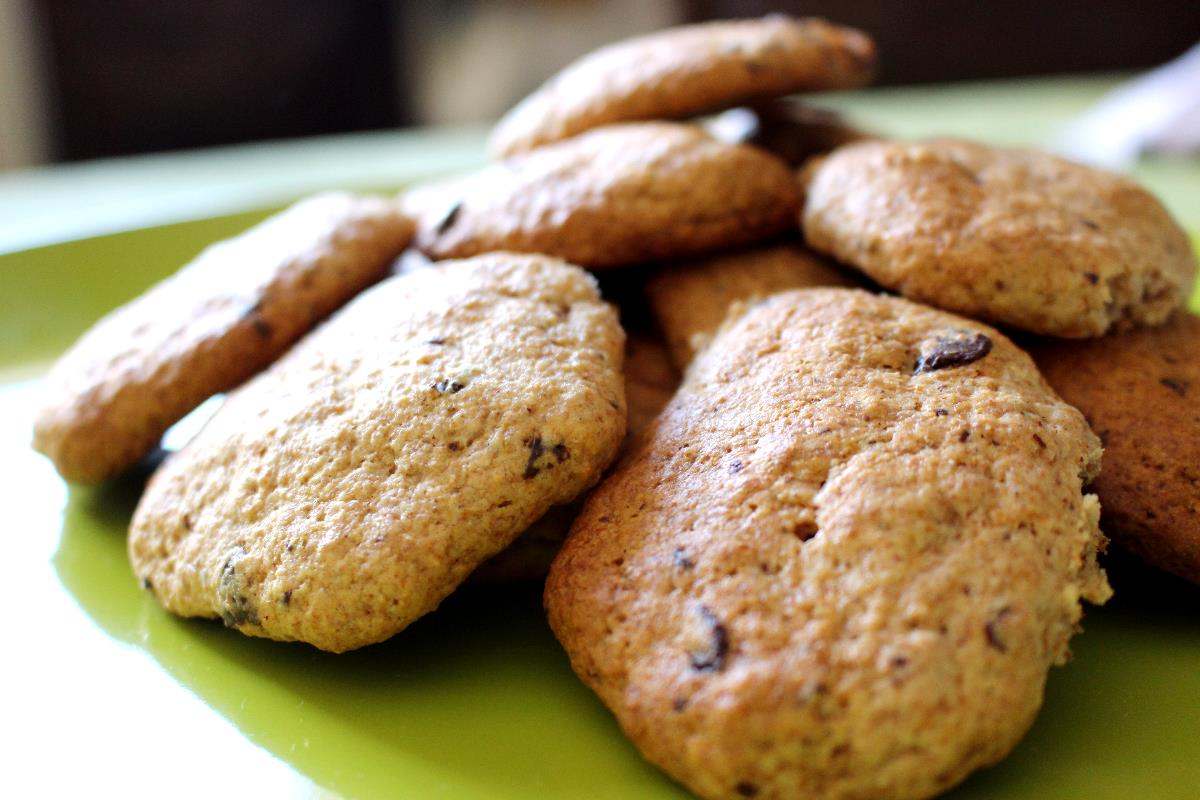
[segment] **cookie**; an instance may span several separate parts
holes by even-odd
[[[471,576],[473,581],[484,583],[508,583],[543,579],[581,508],[580,501],[566,506],[553,508],[504,550],[480,566]],[[626,341],[625,360],[625,389],[628,412],[628,421],[625,447],[650,424],[670,399],[678,383],[664,346],[655,340],[644,336],[629,335]]]
[[[270,363],[315,324],[386,273],[389,264],[411,238],[413,225],[392,202],[332,192],[306,199],[232,239],[210,246],[181,270],[99,321],[58,361],[47,378],[34,429],[34,447],[51,458],[63,478],[80,483],[95,483],[119,474],[152,450],[168,427],[212,395],[234,387]]]
[[[648,427],[671,399],[679,383],[678,376],[673,368],[665,345],[656,339],[644,335],[630,337],[626,344],[625,382],[628,410],[628,441]]]
[[[1029,727],[1041,702],[1048,668],[1065,660],[1081,615],[1080,598],[1101,602],[1111,593],[1097,562],[1099,506],[1081,487],[1099,468],[1100,444],[1079,413],[1054,395],[1025,354],[992,328],[906,301],[848,289],[808,289],[774,295],[736,320],[692,364],[681,388],[636,450],[592,493],[551,571],[544,594],[550,622],[578,674],[613,712],[624,731],[647,758],[703,798],[929,798],[1005,755]]]
[[[500,253],[387,279],[351,303],[263,373],[232,394],[201,432],[153,476],[132,519],[129,546],[134,573],[169,611],[183,616],[218,617],[247,635],[305,642],[338,653],[386,639],[432,609],[477,567],[555,506],[568,503],[597,480],[621,444],[627,419],[621,378],[623,335],[612,308],[600,300],[592,277],[556,259]]]
[[[752,144],[770,152],[793,166],[801,166],[814,156],[823,154],[843,145],[872,138],[870,134],[848,123],[843,116],[830,110],[814,107],[793,98],[782,98],[749,107],[731,108],[706,121],[703,127],[718,140],[733,143]]]
[[[418,220],[417,245],[434,258],[465,257],[496,250],[546,253],[594,269],[685,256],[756,241],[794,227],[798,200],[794,177],[783,162],[755,148],[717,142],[696,126],[670,123],[633,123],[606,127],[491,166],[467,177],[409,191],[403,204]]]
[[[673,28],[606,46],[571,64],[511,110],[495,127],[488,147],[495,156],[510,156],[614,122],[683,118],[767,98],[800,92],[852,88],[867,84],[875,70],[875,45],[864,33],[817,19],[792,19],[780,14],[757,19],[717,21]]]
[[[1200,318],[1182,311],[1165,326],[1123,333],[1085,342],[1059,342],[1044,340],[1028,347],[1047,381],[1065,400],[1081,410],[1105,444],[1104,468],[1092,486],[1103,506],[1102,527],[1114,541],[1154,565],[1200,584]]]
[[[828,286],[854,286],[852,278],[801,246],[787,243],[718,255],[700,261],[683,263],[665,268],[648,281],[646,289],[654,315],[668,343],[672,360],[681,372],[722,323],[733,304],[753,301],[784,290]]]
[[[1126,178],[1031,150],[998,148],[964,141],[937,140],[919,144],[870,142],[840,148],[808,171],[803,227],[809,245],[865,272],[880,284],[918,301],[1033,332],[1071,338],[1094,337],[1113,329],[1160,324],[1186,300],[1196,272],[1196,259],[1185,233],[1153,196]]]

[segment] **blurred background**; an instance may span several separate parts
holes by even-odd
[[[803,2],[596,0],[429,0],[414,2],[375,0],[0,0],[0,169],[109,156],[392,127],[474,122],[492,119],[560,67],[586,51],[618,38],[680,22],[778,12],[826,17],[865,29],[876,38],[884,58],[878,83],[889,85],[1065,73],[1136,70],[1175,58],[1200,38],[1200,0],[1011,0],[989,4],[964,0],[810,0]]]

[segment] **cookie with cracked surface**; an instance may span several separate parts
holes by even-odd
[[[471,175],[412,190],[404,196],[404,206],[419,219],[416,244],[434,258],[464,257],[495,250],[547,253],[593,269],[694,255],[719,248],[754,242],[795,227],[798,202],[795,178],[783,162],[754,147],[717,142],[697,126],[672,123],[634,123],[604,127],[491,166]]]
[[[1028,357],[992,328],[906,301],[848,289],[810,289],[776,294],[734,321],[693,363],[680,389],[636,450],[592,493],[550,572],[545,598],[551,624],[579,676],[595,690],[645,756],[703,798],[925,798],[1006,755],[1034,720],[1050,665],[1063,663],[1081,614],[1079,598],[1102,602],[1110,592],[1097,562],[1099,506],[1081,487],[1099,468],[1100,444],[1082,417],[1049,389]]]
[[[1084,342],[1039,341],[1027,347],[1048,382],[1068,402],[1081,410],[1105,444],[1104,468],[1092,487],[1102,502],[1102,528],[1114,541],[1160,568],[1200,584],[1200,318],[1183,311],[1162,327],[1133,331]]]
[[[750,102],[800,92],[853,88],[866,84],[873,75],[876,58],[874,43],[864,32],[815,19],[794,19],[778,14],[758,19],[722,20],[673,28],[608,45],[571,64],[511,110],[495,127],[488,147],[495,156],[510,156],[614,122],[683,118]]]
[[[918,301],[1036,333],[1073,338],[1100,336],[1110,330],[1162,323],[1186,300],[1196,274],[1196,259],[1187,237],[1157,199],[1129,179],[1032,150],[1000,148],[960,140],[935,140],[922,143],[870,142],[841,147],[809,169],[802,227],[809,245],[859,269],[884,286]]]
[[[800,245],[785,243],[713,256],[699,261],[682,263],[666,267],[647,281],[646,290],[655,318],[667,341],[673,363],[682,372],[723,322],[735,303],[747,303],[784,290],[828,286],[855,286],[854,278]]]
[[[270,363],[320,320],[387,273],[388,265],[412,237],[413,224],[392,201],[331,192],[306,199],[234,238],[211,246],[178,272],[100,320],[57,362],[47,379],[34,429],[34,447],[48,456],[67,480],[93,484],[118,475],[152,450],[167,429],[208,397],[237,385]]]
[[[472,576],[472,580],[487,583],[506,583],[544,579],[582,504],[577,502],[570,505],[553,508],[504,550],[480,566]],[[679,382],[662,343],[649,337],[629,334],[626,344],[624,368],[628,421],[624,450],[635,436],[647,427],[667,404]]]
[[[218,617],[244,633],[341,652],[386,639],[438,605],[475,567],[499,551],[552,507],[568,503],[597,480],[622,441],[626,416],[621,374],[623,335],[612,308],[601,301],[591,276],[555,258],[494,254],[386,280],[360,296],[263,373],[234,392],[199,434],[160,468],[147,487],[131,523],[129,551],[134,571],[169,611],[183,616]]]

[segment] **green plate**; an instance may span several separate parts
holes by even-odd
[[[3,712],[6,730],[15,734],[0,785],[29,787],[23,795],[221,796],[390,798],[670,798],[688,795],[640,759],[598,701],[573,677],[542,616],[537,586],[456,595],[435,613],[387,643],[342,656],[242,636],[213,623],[172,618],[136,585],[125,556],[125,527],[141,487],[137,475],[98,489],[68,488],[27,445],[36,374],[89,323],[214,240],[244,228],[261,214],[243,214],[140,230],[0,256],[0,471],[4,476],[8,550],[2,596],[8,609]],[[1051,674],[1044,709],[1030,734],[1004,764],[976,775],[950,796],[957,798],[1195,798],[1200,795],[1200,591],[1128,563],[1114,563],[1117,600],[1102,610],[1089,610],[1070,665]]]

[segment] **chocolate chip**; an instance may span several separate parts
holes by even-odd
[[[426,340],[426,344],[434,345],[438,345],[438,346],[446,344],[446,339],[442,338],[434,338]]]
[[[523,475],[524,479],[531,479],[539,474],[540,469],[537,465],[537,461],[541,458],[545,450],[543,442],[540,436],[536,436],[531,439],[527,440],[526,444],[530,450],[525,471]]]
[[[993,344],[989,337],[981,333],[963,333],[953,336],[938,337],[931,350],[921,353],[914,372],[918,374],[967,365],[986,357],[991,351]]]
[[[1046,449],[1047,445],[1040,435],[1035,432],[1032,436],[1034,440],[1038,445],[1042,449]]]
[[[970,429],[963,429],[959,434],[958,440],[961,442],[965,442],[969,440],[970,436]]]
[[[246,553],[240,546],[227,556],[220,569],[218,591],[219,598],[224,606],[219,613],[227,627],[237,627],[247,624],[258,624],[259,618],[250,598],[241,592],[242,580],[238,573],[237,564]]]
[[[453,394],[458,392],[465,388],[465,384],[459,382],[451,379],[441,379],[432,385],[432,389],[442,394]]]
[[[435,226],[435,232],[439,235],[444,234],[457,220],[460,214],[463,205],[462,201],[458,201],[449,207],[446,213],[438,222]]]
[[[456,441],[452,441],[447,444],[448,449],[453,452],[457,452],[461,447],[460,443]]]
[[[286,590],[283,594],[281,599],[281,603],[286,606],[290,604],[292,594],[292,590]]]
[[[739,460],[734,460],[729,466],[728,470],[730,474],[736,474],[740,472],[743,468],[743,463]]]
[[[940,408],[935,410],[935,416],[941,417],[949,414],[948,410]]]
[[[250,324],[257,334],[264,338],[268,338],[272,333],[272,327],[262,319],[260,315],[262,303],[261,299],[253,304],[244,314],[244,319],[248,320]]]
[[[542,470],[553,467],[556,463],[561,464],[570,458],[569,448],[563,443],[558,443],[548,447],[539,435],[525,441],[525,445],[530,449],[523,477],[528,480],[539,474]],[[547,459],[543,461],[543,456],[551,456],[553,460]]]
[[[672,701],[672,709],[678,713],[684,711],[688,704],[688,698],[678,697]]]
[[[1011,613],[1011,608],[1006,606],[998,611],[990,621],[985,624],[985,633],[989,646],[1002,653],[1007,652],[1007,645],[1000,635],[998,628],[1003,619]]]
[[[673,554],[673,561],[675,566],[683,570],[692,570],[695,566],[695,562],[686,555],[685,551],[681,548],[676,548]]]
[[[247,597],[239,595],[232,598],[230,604],[220,610],[220,615],[224,624],[228,627],[235,628],[248,624],[253,625],[259,625],[259,617]]]
[[[754,797],[758,794],[759,790],[755,784],[745,781],[740,781],[735,786],[735,791],[739,796],[746,797]]]
[[[803,520],[793,525],[791,531],[794,536],[802,541],[808,541],[817,535],[819,528],[815,521],[811,520]]]
[[[729,641],[727,629],[707,606],[700,606],[699,613],[708,629],[709,642],[705,649],[690,653],[690,663],[693,669],[702,672],[719,672],[724,668],[729,646]]]
[[[1083,218],[1079,221],[1086,227],[1093,230],[1099,230],[1100,226],[1095,222],[1087,218]]]
[[[153,585],[151,579],[148,577],[143,577],[141,583],[142,588],[146,590],[153,590]]]
[[[1181,397],[1185,397],[1191,384],[1187,381],[1168,377],[1160,378],[1160,383],[1167,388],[1174,392]]]
[[[259,317],[255,316],[251,323],[256,333],[263,338],[268,338],[272,335],[273,331],[272,327],[266,322]]]
[[[1099,277],[1098,274],[1091,272],[1087,272],[1083,274],[1085,278],[1091,285],[1097,285],[1099,281]]]
[[[190,532],[192,529],[193,523],[191,518],[189,514],[184,514],[182,518],[182,522],[185,529]]]

